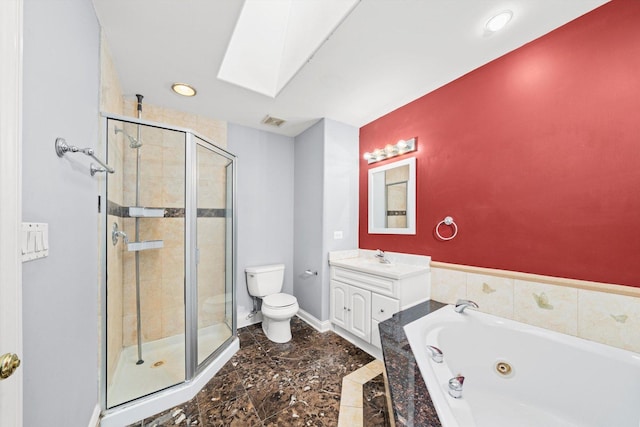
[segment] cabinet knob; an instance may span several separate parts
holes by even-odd
[[[346,310],[350,312],[352,310],[350,308],[346,308],[348,309]]]
[[[346,305],[344,308],[343,306],[343,310],[347,310],[347,309]]]
[[[381,308],[380,311],[380,313],[384,313],[384,309]]]

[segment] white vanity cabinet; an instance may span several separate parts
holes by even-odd
[[[381,348],[378,324],[399,311],[429,299],[430,295],[429,267],[400,264],[380,264],[373,260],[355,258],[330,262],[330,320],[334,326],[379,349]]]
[[[359,338],[369,342],[371,331],[371,301],[372,293],[368,290],[332,280],[330,288],[331,297],[330,310],[331,321]]]

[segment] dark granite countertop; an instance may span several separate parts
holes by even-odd
[[[419,427],[442,427],[418,367],[404,331],[403,326],[436,310],[447,305],[436,301],[430,300],[395,314],[389,319],[379,324],[382,347],[393,407],[396,426]]]

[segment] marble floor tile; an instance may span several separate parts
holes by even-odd
[[[244,427],[263,426],[262,421],[258,415],[252,402],[246,394],[237,398],[223,403],[223,405],[203,411],[201,415],[202,423],[201,425],[215,427],[221,426]]]
[[[205,387],[198,393],[196,397],[200,410],[204,411],[206,409],[213,408],[220,405],[241,395],[245,394],[245,390],[241,381],[238,375],[234,370],[225,375],[217,375],[209,381]]]
[[[375,375],[378,367],[371,356],[332,332],[320,333],[295,316],[291,321],[292,339],[289,343],[280,344],[269,341],[259,323],[239,329],[240,349],[191,401],[131,425],[136,427],[193,426],[237,426],[294,427],[299,426],[336,427],[339,418],[350,427],[361,426],[374,427],[389,426],[383,376]],[[365,385],[358,384],[361,402],[360,408],[351,408],[342,414],[340,408],[343,378],[366,366],[364,370],[354,374],[354,378]]]
[[[382,374],[363,384],[363,404],[364,408],[363,415],[364,427],[384,427],[390,425],[389,413],[387,409],[387,401],[385,393],[384,376]]]

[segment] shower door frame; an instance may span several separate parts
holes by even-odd
[[[123,409],[138,407],[146,401],[152,403],[158,393],[179,388],[191,383],[207,371],[207,367],[215,362],[217,357],[225,353],[231,344],[237,345],[236,273],[237,253],[237,156],[218,146],[206,137],[190,129],[131,117],[105,113],[101,113],[101,147],[106,158],[108,138],[108,121],[112,120],[185,133],[185,263],[184,267],[185,277],[184,291],[185,295],[185,377],[183,381],[174,385],[137,398],[128,402],[111,407],[107,407],[107,283],[107,246],[111,240],[107,222],[108,209],[107,178],[100,178],[99,213],[101,248],[100,254],[101,268],[101,330],[100,397],[103,414],[110,414]],[[229,240],[232,247],[230,253],[232,258],[230,271],[224,273],[232,275],[231,302],[232,310],[232,335],[198,365],[197,361],[198,357],[197,268],[196,260],[197,224],[197,165],[196,150],[197,144],[229,160],[233,168],[231,176],[231,206],[226,206],[227,211],[231,208],[232,230],[232,239],[225,238],[225,246]]]

